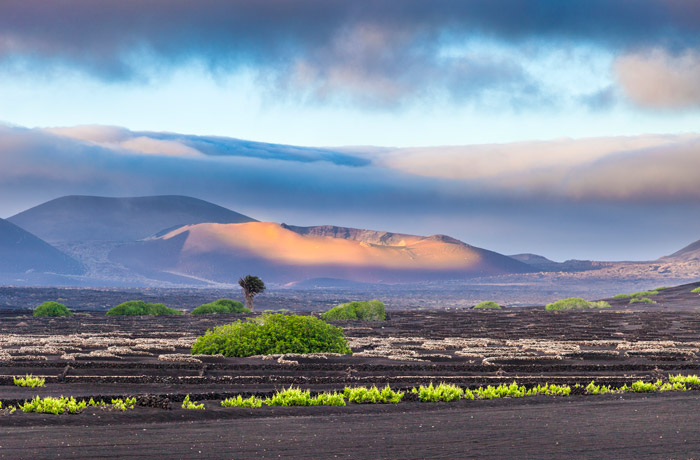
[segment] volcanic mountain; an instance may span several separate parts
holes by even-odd
[[[524,263],[538,271],[547,272],[576,272],[592,270],[598,267],[594,261],[570,259],[560,263],[539,255],[530,253],[524,253],[522,254],[510,255],[509,257]]]
[[[114,198],[91,196],[65,196],[42,204],[10,217],[9,221],[35,234],[48,242],[85,241],[132,241],[151,236],[157,232],[182,226],[206,222],[227,223],[254,222],[254,219],[208,202],[187,196],[156,196],[125,198]]]
[[[555,266],[559,264],[545,257],[536,254],[526,253],[519,254],[511,255],[509,257],[527,264],[538,268],[542,267],[546,267]]]
[[[84,270],[80,263],[39,238],[17,226],[3,219],[0,219],[0,273],[7,273],[20,274],[28,271],[37,272],[45,272],[66,275],[75,275],[82,274]]]
[[[497,253],[474,247],[444,235],[420,236],[331,226],[309,227],[298,227],[266,222],[253,222],[237,224],[206,223],[181,227],[156,238],[124,245],[114,250],[110,256],[112,260],[138,271],[151,273],[159,271],[196,277],[221,282],[234,282],[242,275],[249,273],[255,274],[270,282],[285,283],[314,278],[335,278],[361,282],[404,282],[421,280],[456,279],[500,274],[529,272],[534,270],[525,264]]]
[[[695,242],[670,255],[661,258],[660,261],[669,262],[679,262],[700,261],[700,240]]]

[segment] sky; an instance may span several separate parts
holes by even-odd
[[[522,0],[256,0],[62,0],[58,1],[6,0],[0,3],[0,218],[67,193],[130,196],[142,194],[186,194],[209,200],[257,218],[299,225],[332,224],[426,234],[445,233],[471,244],[505,253],[534,252],[555,259],[645,260],[668,254],[700,238],[700,133],[700,3],[689,0],[597,0],[577,1]]]

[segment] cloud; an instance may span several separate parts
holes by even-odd
[[[646,203],[655,202],[665,202],[669,203],[688,202],[695,203],[700,197],[700,184],[697,179],[700,168],[700,136],[687,137],[665,145],[658,145],[644,149],[612,154],[595,162],[575,168],[565,178],[565,188],[568,196],[575,199]]]
[[[453,180],[476,187],[483,193],[500,196],[526,196],[542,199],[571,200],[612,200],[620,202],[642,200],[692,200],[700,198],[700,182],[692,178],[700,166],[700,135],[695,134],[679,135],[646,135],[630,137],[607,137],[460,146],[388,149],[367,153],[376,164],[415,175]]]
[[[121,149],[131,153],[187,157],[204,157],[202,153],[195,149],[178,142],[151,138],[146,136],[138,136],[123,128],[104,126],[78,126],[80,127],[47,129],[46,131],[58,135],[91,142],[112,148]]]
[[[272,159],[299,162],[308,162],[325,161],[340,165],[353,166],[361,166],[369,164],[369,160],[360,157],[321,148],[292,146],[257,142],[214,136],[197,136],[172,133],[142,132],[133,132],[125,128],[110,126],[88,125],[82,126],[59,128],[47,128],[45,132],[92,143],[111,149],[122,149],[128,152],[145,154],[188,157],[223,157],[227,156]]]
[[[621,86],[629,98],[635,103],[643,107],[664,109],[679,108],[695,108],[700,107],[700,52],[693,50],[686,50],[677,54],[673,54],[661,49],[656,48],[649,51],[625,55],[617,59],[615,65],[616,72]]]
[[[378,107],[396,107],[408,101],[437,94],[461,102],[507,95],[517,101],[547,97],[547,88],[526,71],[523,64],[532,57],[532,50],[587,44],[611,50],[614,54],[656,46],[671,50],[693,49],[700,39],[700,3],[681,0],[665,0],[558,2],[547,0],[403,0],[399,1],[257,0],[189,0],[174,2],[162,0],[66,0],[59,2],[27,2],[23,0],[6,0],[0,16],[0,58],[7,68],[28,69],[34,73],[64,67],[80,70],[107,81],[147,81],[165,74],[175,67],[198,63],[220,76],[244,69],[253,70],[274,92],[317,102],[346,102]],[[510,49],[517,59],[471,52],[444,54],[445,49],[457,50],[481,40]]]
[[[360,24],[342,31],[329,42],[293,59],[289,73],[278,74],[274,85],[284,92],[300,95],[311,102],[356,102],[366,106],[391,108],[419,97],[450,97],[455,102],[481,99],[488,93],[507,92],[517,94],[535,93],[530,96],[533,100],[538,96],[535,82],[520,63],[505,56],[501,57],[482,52],[469,51],[451,55],[441,54],[440,43],[431,36],[408,30],[393,30],[378,24]]]
[[[433,194],[428,183],[438,181],[417,179],[407,188],[404,184],[404,174],[373,166],[367,160],[340,153],[333,156],[328,152],[312,148],[303,156],[304,148],[216,138],[205,156],[177,156],[157,154],[125,154],[123,144],[135,141],[142,145],[161,142],[157,136],[111,128],[103,129],[87,128],[61,129],[61,136],[45,130],[0,126],[0,195],[8,198],[0,203],[7,207],[16,196],[24,200],[26,196],[49,198],[56,195],[77,194],[100,194],[124,196],[156,194],[184,194],[215,200],[221,197],[231,197],[237,201],[255,203],[256,207],[302,209],[306,208],[331,209],[340,203],[360,207],[369,203],[402,207],[401,199],[424,201]],[[168,145],[188,146],[184,141],[168,140]],[[204,142],[200,137],[192,136],[191,143]],[[217,156],[211,150],[214,145],[221,146]],[[186,136],[165,134],[172,139]],[[68,137],[69,132],[81,137]],[[259,154],[267,149],[267,156]]]
[[[700,134],[660,135],[566,139],[498,144],[411,148],[347,148],[342,151],[260,143],[228,138],[191,136],[173,133],[134,132],[118,127],[81,126],[46,130],[5,127],[0,129],[0,181],[30,184],[61,184],[66,193],[79,193],[71,188],[77,184],[81,190],[127,193],[184,193],[212,196],[234,192],[243,196],[255,195],[279,206],[331,208],[341,201],[344,206],[379,208],[382,204],[392,210],[429,204],[438,212],[445,209],[473,209],[496,203],[526,201],[592,202],[601,201],[624,203],[649,202],[682,202],[700,199],[700,184],[695,176],[700,167]]]

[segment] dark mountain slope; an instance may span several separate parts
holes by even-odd
[[[700,261],[700,240],[695,242],[670,255],[661,258],[660,261],[671,262],[679,262],[696,261]]]
[[[0,273],[24,273],[28,271],[53,273],[67,275],[78,275],[84,272],[80,263],[39,238],[6,220],[0,219]]]
[[[82,241],[133,241],[151,236],[165,229],[207,222],[224,223],[239,223],[256,221],[251,218],[228,209],[199,199],[183,196],[159,196],[124,198],[114,198],[90,196],[66,196],[42,204],[11,217],[9,221],[35,234],[46,241],[53,242]]]

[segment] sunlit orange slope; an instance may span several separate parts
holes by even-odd
[[[162,236],[142,243],[139,247],[127,248],[116,254],[116,259],[123,263],[162,270],[230,282],[228,273],[235,277],[242,271],[254,271],[269,279],[281,282],[297,281],[318,277],[334,277],[359,281],[380,281],[396,282],[431,278],[435,275],[448,273],[455,277],[528,271],[527,266],[502,255],[467,245],[457,240],[440,235],[425,237],[329,226],[313,227],[295,227],[275,223],[252,222],[237,224],[222,224],[206,223],[181,227]]]
[[[399,241],[392,241],[393,244],[382,244],[327,236],[303,235],[277,223],[255,223],[237,224],[200,224],[181,228],[164,236],[166,240],[185,232],[189,232],[182,249],[184,255],[244,250],[267,260],[284,265],[319,265],[367,266],[397,269],[446,269],[450,270],[473,267],[481,261],[481,255],[470,246],[445,242],[437,238],[402,235]]]

